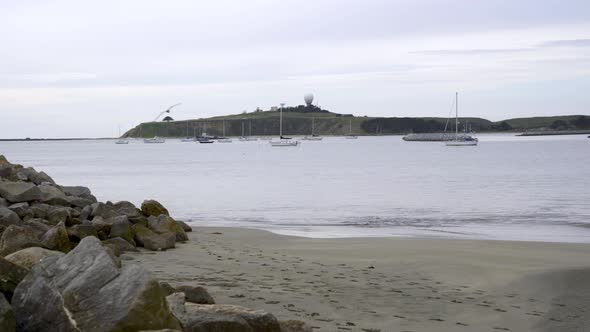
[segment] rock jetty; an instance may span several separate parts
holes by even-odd
[[[429,142],[433,142],[450,141],[455,139],[454,133],[451,134],[447,133],[424,133],[418,134],[414,133],[406,135],[402,139],[405,141],[410,141]],[[460,138],[471,138],[470,135],[460,133],[458,136]]]
[[[121,331],[278,332],[312,331],[304,322],[294,321],[279,322],[272,314],[262,311],[229,305],[217,304],[207,290],[197,285],[182,285],[176,288],[157,280],[142,265],[123,263],[119,257],[122,253],[143,250],[165,250],[174,248],[177,243],[190,240],[186,233],[192,231],[188,225],[171,217],[168,210],[155,200],[145,200],[139,208],[129,202],[99,202],[88,188],[79,186],[60,186],[48,175],[32,168],[10,163],[0,154],[0,332],[30,331],[49,332],[73,331],[112,332]]]

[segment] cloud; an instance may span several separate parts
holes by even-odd
[[[539,44],[539,47],[590,47],[590,39],[575,39],[573,40],[555,40],[546,42]]]

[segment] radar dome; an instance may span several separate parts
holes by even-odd
[[[307,94],[304,96],[304,100],[307,106],[313,105],[312,104],[314,98],[314,95],[312,94]]]

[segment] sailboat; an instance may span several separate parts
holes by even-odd
[[[245,136],[244,127],[244,123],[242,120],[242,136],[238,139],[241,141],[257,141],[257,139],[258,138],[250,136],[252,135],[252,131],[251,118],[249,121],[249,135],[247,136]]]
[[[121,129],[119,125],[119,140],[118,138],[115,142],[115,144],[129,144],[129,140],[125,138],[122,138],[121,135]]]
[[[217,140],[220,143],[231,143],[232,141],[232,139],[226,137],[225,122],[225,120],[223,120],[223,130],[222,128],[223,133],[223,137]]]
[[[196,141],[201,144],[214,143],[214,141],[210,139],[206,132],[206,122],[203,122],[203,131],[201,136],[196,138]]]
[[[454,138],[450,140],[445,142],[446,146],[475,146],[478,144],[478,140],[466,134],[460,136],[458,132],[458,92],[456,92],[455,107],[456,112],[455,125],[455,134]]]
[[[196,137],[189,137],[189,121],[187,121],[186,126],[186,137],[180,140],[183,142],[194,142],[196,139]]]
[[[280,140],[278,141],[269,141],[270,145],[274,147],[292,147],[297,146],[301,143],[300,142],[296,140],[290,140],[290,138],[283,137],[282,132],[282,112],[284,104],[281,104],[280,113],[280,119],[279,136]]]
[[[357,136],[352,134],[352,119],[349,119],[349,133],[346,135],[345,136],[346,139],[356,139],[359,137]]]
[[[312,123],[311,132],[311,136],[306,136],[302,138],[302,140],[315,141],[319,141],[323,139],[323,137],[319,136],[314,134],[315,124],[315,119],[316,118],[312,117]]]

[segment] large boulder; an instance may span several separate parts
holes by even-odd
[[[80,208],[83,208],[90,205],[94,203],[92,200],[85,198],[74,196],[66,196],[66,200],[68,201],[69,205]]]
[[[192,232],[192,228],[185,222],[184,221],[176,220],[177,224],[180,225],[185,232]]]
[[[185,294],[185,300],[188,302],[200,304],[216,304],[213,298],[208,292],[205,288],[197,286],[198,287],[187,285],[181,285],[176,287],[176,290]]]
[[[68,236],[72,242],[79,242],[84,238],[88,236],[91,236],[98,237],[98,234],[97,229],[94,225],[90,224],[79,224],[71,227],[67,229]]]
[[[159,234],[168,233],[174,233],[176,236],[176,241],[182,242],[188,240],[186,233],[182,227],[172,218],[166,215],[161,215],[157,217],[153,216],[148,217],[149,228],[155,232]]]
[[[60,257],[64,255],[64,253],[58,251],[54,251],[38,247],[32,247],[23,249],[6,256],[5,259],[15,264],[30,270],[34,265],[38,263],[43,259],[47,257],[57,256]]]
[[[46,219],[50,211],[51,211],[56,208],[55,207],[42,203],[34,203],[30,205],[30,207],[33,212],[34,218]]]
[[[271,314],[263,311],[255,310],[233,305],[209,305],[185,303],[185,295],[182,293],[174,293],[166,298],[170,308],[175,317],[179,320],[184,332],[222,331],[223,332],[281,332],[281,328],[276,318]]]
[[[52,226],[48,225],[47,221],[42,219],[32,218],[34,219],[29,219],[21,225],[30,228],[35,234],[39,240],[41,240],[43,236],[51,227]]]
[[[142,224],[135,224],[131,227],[133,228],[134,236],[134,240],[138,246],[144,246],[144,242],[149,238],[158,235],[152,231],[148,228]]]
[[[92,211],[90,216],[93,218],[99,216],[106,220],[107,219],[120,216],[120,215],[114,208],[113,204],[109,202],[105,203],[99,202],[95,203],[94,203],[90,206],[92,207]]]
[[[295,320],[289,320],[285,321],[280,321],[279,323],[281,328],[281,332],[313,332],[313,329],[304,322],[303,321]]]
[[[0,198],[0,207],[8,207],[9,205],[8,201],[5,201],[7,200],[1,197]]]
[[[155,236],[149,237],[143,241],[143,247],[149,250],[158,251],[175,248],[175,243],[176,241],[174,233],[165,233],[163,234],[156,234]]]
[[[117,256],[124,252],[135,252],[139,251],[138,249],[126,240],[123,240],[125,239],[119,237],[115,237],[104,241],[102,241],[103,245],[112,249],[115,254]]]
[[[15,264],[1,257],[0,258],[0,292],[10,301],[17,286],[23,279],[29,271],[25,268]]]
[[[46,218],[51,225],[56,225],[61,222],[68,225],[71,223],[72,218],[69,209],[64,207],[56,207],[48,211]]]
[[[44,184],[37,186],[42,193],[42,202],[50,205],[69,206],[70,204],[67,198],[65,193],[64,193],[56,186],[49,184]]]
[[[81,186],[60,186],[60,188],[67,196],[71,196],[84,198],[89,200],[93,202],[94,204],[96,201],[96,197],[95,197],[91,194],[91,190],[89,188]]]
[[[135,245],[134,236],[132,228],[132,225],[125,216],[125,219],[116,221],[111,225],[110,236],[112,238],[118,237],[122,238],[130,243],[130,244]]]
[[[117,211],[118,214],[126,216],[130,222],[134,224],[137,223],[143,223],[147,225],[147,219],[136,206],[127,201],[121,201],[113,204],[113,208]]]
[[[61,222],[47,231],[42,239],[43,246],[51,250],[60,251],[66,253],[70,251],[72,247],[68,235],[67,230],[63,222]]]
[[[12,253],[26,248],[33,247],[43,247],[42,243],[39,239],[36,234],[31,228],[22,226],[10,225],[5,229],[0,238],[0,256],[5,256]]]
[[[55,181],[48,175],[44,172],[38,172],[34,169],[29,167],[27,168],[23,168],[17,171],[17,176],[24,181],[28,181],[32,182],[37,185],[46,183],[51,184],[55,184]]]
[[[157,216],[164,215],[169,216],[169,213],[167,209],[161,204],[158,201],[154,200],[146,200],[142,203],[141,208],[141,212],[147,217],[152,216],[159,217]]]
[[[24,202],[40,200],[42,197],[42,193],[37,186],[31,183],[23,182],[15,182],[8,181],[4,182],[0,182],[0,196],[4,198],[8,201],[12,203]]]
[[[129,265],[119,268],[97,238],[85,237],[77,247],[68,254],[60,258],[49,258],[34,266],[32,270],[16,288],[12,302],[19,330],[35,332],[66,332],[83,331],[94,332],[154,330],[163,329],[180,329],[179,323],[169,311],[163,292],[157,281],[140,265]]]
[[[0,331],[5,332],[16,332],[16,322],[13,309],[2,293],[0,293]]]
[[[6,207],[1,207],[0,205],[0,225],[7,227],[10,225],[16,225],[20,224],[20,219],[17,213],[16,213],[12,210]]]

